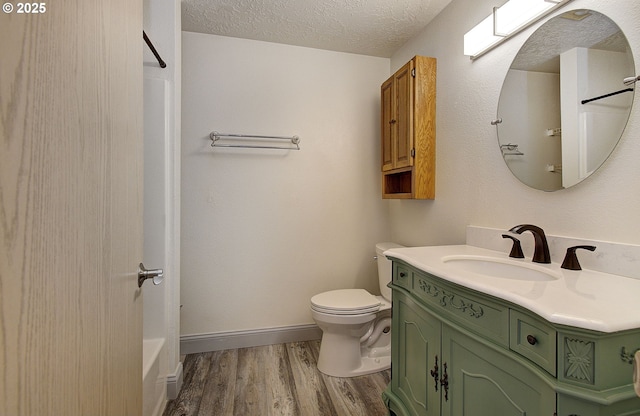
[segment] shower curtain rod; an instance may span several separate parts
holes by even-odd
[[[146,34],[144,30],[143,31],[143,38],[147,45],[150,49],[158,61],[159,64],[161,68],[165,68],[167,66],[165,62],[164,62]]]
[[[632,92],[635,90],[632,88],[627,88],[625,89],[624,89],[607,94],[596,97],[590,99],[586,99],[581,101],[581,104],[586,104],[590,102],[598,100],[612,96],[620,94],[626,92]]]

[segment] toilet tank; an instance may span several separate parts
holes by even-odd
[[[392,276],[392,262],[383,255],[384,251],[394,248],[400,248],[405,246],[391,242],[376,243],[376,252],[379,281],[379,286],[381,294],[386,300],[391,301],[391,289],[387,285],[391,282]]]

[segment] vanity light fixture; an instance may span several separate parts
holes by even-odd
[[[490,15],[464,35],[464,55],[469,56],[473,59],[477,58],[488,51],[554,10],[573,0],[510,0],[499,7],[494,7],[492,14]]]

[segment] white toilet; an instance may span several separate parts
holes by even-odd
[[[390,248],[404,247],[394,243],[378,243],[376,247],[380,291],[383,296],[375,296],[363,289],[351,289],[335,290],[321,293],[311,298],[311,307],[312,317],[323,332],[317,368],[324,374],[337,377],[353,377],[389,369],[391,361],[391,289],[386,286],[391,280],[391,261],[384,257],[382,253]]]

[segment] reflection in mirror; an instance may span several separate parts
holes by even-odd
[[[497,124],[499,148],[507,165],[516,177],[527,185],[540,190],[551,191],[567,188],[585,179],[605,161],[616,145],[625,127],[631,110],[634,84],[624,85],[623,79],[635,76],[633,57],[625,36],[616,24],[601,13],[583,9],[568,11],[549,20],[532,34],[519,51],[506,75],[499,99]]]

